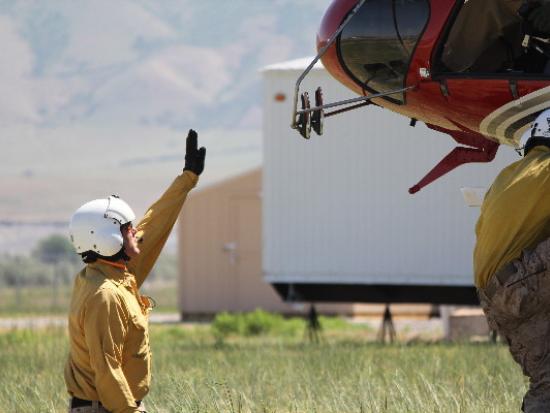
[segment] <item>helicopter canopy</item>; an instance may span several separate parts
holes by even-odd
[[[372,93],[376,93],[403,88],[411,57],[424,28],[428,22],[430,9],[428,0],[369,0],[360,8],[343,30],[338,39],[337,47],[341,65],[355,82],[364,89]],[[397,103],[404,103],[404,93],[385,98]]]

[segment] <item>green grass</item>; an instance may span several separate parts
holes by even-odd
[[[346,334],[340,329],[325,329],[325,338],[320,345],[303,343],[303,334],[288,336],[267,335],[247,338],[232,336],[219,342],[208,325],[193,326],[151,326],[151,339],[153,350],[153,387],[147,398],[149,412],[382,412],[518,412],[526,386],[520,370],[513,362],[505,346],[485,344],[397,344],[385,346],[364,341],[360,331],[353,329],[354,335]],[[67,349],[67,338],[62,328],[38,331],[17,331],[0,333],[0,412],[65,412],[66,397],[62,375]]]
[[[69,302],[71,290],[69,286],[60,286],[56,289],[50,286],[44,287],[36,286],[30,287],[4,287],[0,288],[0,315],[3,317],[23,315],[41,315],[45,314],[60,315],[66,315]]]

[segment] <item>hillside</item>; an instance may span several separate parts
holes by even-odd
[[[0,42],[3,51],[0,62],[0,144],[0,252],[25,249],[37,237],[54,230],[46,223],[65,223],[73,210],[86,200],[116,193],[132,204],[140,215],[182,168],[186,131],[191,127],[199,131],[201,144],[208,146],[207,167],[200,185],[205,185],[259,165],[261,161],[261,76],[258,70],[268,64],[314,53],[316,31],[328,1],[305,0],[298,2],[288,0],[188,1],[147,2],[140,0],[77,2],[67,0],[58,2],[0,2]]]

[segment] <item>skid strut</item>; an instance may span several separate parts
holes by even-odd
[[[428,128],[450,135],[457,143],[468,146],[457,146],[415,185],[409,189],[409,193],[413,194],[421,190],[421,189],[462,164],[476,162],[489,162],[493,160],[500,144],[490,140],[476,132],[459,125],[460,130],[451,130],[433,125],[427,124]]]

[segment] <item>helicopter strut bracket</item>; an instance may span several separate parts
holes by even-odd
[[[426,125],[430,128],[450,135],[453,139],[459,143],[468,146],[457,146],[446,156],[414,186],[409,189],[409,193],[413,194],[419,191],[424,187],[451,171],[462,164],[477,162],[489,162],[493,160],[499,147],[499,143],[489,140],[482,135],[476,132],[468,130],[457,131],[443,128],[432,125]]]

